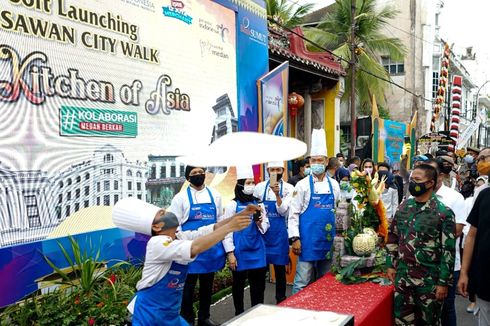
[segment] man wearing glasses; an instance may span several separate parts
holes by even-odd
[[[469,295],[467,289],[469,279],[468,275],[471,267],[471,274],[472,280],[476,285],[477,302],[480,309],[479,314],[479,326],[490,326],[490,279],[489,275],[490,269],[490,187],[480,192],[468,217],[467,221],[471,226],[465,241],[463,260],[458,287],[459,291],[465,296]],[[477,158],[477,167],[478,171],[481,176],[490,174],[490,148],[486,148],[482,150]]]

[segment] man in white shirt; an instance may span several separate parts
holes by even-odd
[[[312,133],[312,140],[310,166],[312,175],[302,180],[296,185],[291,204],[288,225],[288,231],[294,254],[299,255],[293,287],[293,293],[300,291],[314,279],[321,277],[328,271],[332,259],[328,256],[336,233],[335,220],[335,203],[340,197],[340,188],[338,183],[326,174],[327,155],[325,131],[314,129]]]
[[[277,304],[286,299],[286,267],[289,263],[289,247],[287,227],[287,218],[290,204],[294,189],[292,185],[282,180],[284,169],[284,162],[269,162],[267,168],[268,175],[276,174],[276,183],[272,186],[269,180],[260,183],[255,187],[254,196],[262,201],[265,207],[270,226],[268,231],[264,236],[266,247],[266,258],[267,264],[272,264],[274,269],[276,281],[276,290],[275,297]]]
[[[455,296],[455,292],[459,277],[461,266],[460,250],[459,250],[462,232],[465,225],[467,215],[465,199],[460,193],[444,184],[444,173],[441,172],[440,168],[446,168],[449,161],[437,159],[435,160],[431,159],[426,163],[437,169],[439,174],[438,179],[438,183],[435,188],[436,195],[443,204],[452,210],[455,215],[456,227],[456,254],[454,270],[454,285],[449,287],[449,290],[443,306],[443,310],[441,320],[443,326],[448,325],[456,325]]]
[[[201,167],[186,166],[185,176],[190,185],[186,190],[180,192],[174,197],[168,210],[173,212],[178,218],[182,231],[195,230],[201,227],[219,222],[223,219],[222,199],[218,192],[210,188],[205,185],[205,169]],[[199,302],[198,325],[217,325],[210,318],[210,309],[213,283],[215,273],[223,268],[225,264],[225,252],[222,243],[219,243],[203,253],[189,265],[189,273],[186,280],[183,297],[181,314],[189,323],[193,324],[195,318],[193,305],[194,289],[199,279]]]
[[[195,259],[196,255],[208,249],[223,239],[227,233],[239,230],[248,226],[250,222],[249,214],[255,211],[259,207],[251,205],[231,219],[203,227],[195,231],[177,231],[179,224],[177,217],[173,213],[163,210],[158,207],[133,198],[126,198],[119,201],[113,208],[113,222],[118,227],[152,236],[147,244],[144,265],[141,279],[137,284],[137,293],[127,308],[133,315],[132,324],[136,326],[141,325],[187,325],[186,321],[181,317],[179,313],[183,289],[189,263]]]

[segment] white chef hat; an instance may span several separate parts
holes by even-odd
[[[310,156],[323,156],[328,157],[327,151],[326,138],[325,130],[323,128],[321,129],[313,129],[312,131],[311,144]]]
[[[267,164],[267,168],[275,168],[279,167],[280,168],[284,168],[284,162],[280,161],[276,161],[274,162],[270,162]]]
[[[120,200],[114,205],[112,214],[113,222],[117,227],[148,235],[152,235],[152,225],[157,212],[161,210],[161,208],[132,197],[128,197]]]
[[[252,166],[237,166],[236,168],[237,180],[244,179],[254,179],[254,175],[253,171]]]

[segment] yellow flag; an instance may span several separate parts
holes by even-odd
[[[373,93],[372,100],[372,119],[379,118],[379,113],[375,97],[375,96]]]

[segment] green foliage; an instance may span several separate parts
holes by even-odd
[[[351,39],[351,23],[353,19],[351,12],[351,0],[336,0],[332,11],[328,13],[317,27],[305,29],[306,37],[331,50],[337,55],[348,61],[342,63],[347,72],[346,80],[350,80],[351,72],[348,63],[351,59],[350,43],[354,43],[356,50],[356,64],[358,68],[355,75],[356,85],[356,93],[360,103],[360,112],[371,112],[371,99],[374,94],[379,104],[383,104],[385,100],[384,92],[390,84],[365,72],[367,71],[390,81],[390,76],[380,63],[380,56],[388,56],[394,61],[403,61],[406,51],[400,39],[387,37],[382,32],[391,19],[396,17],[398,11],[391,6],[383,6],[378,9],[376,5],[376,0],[356,0],[355,33],[355,39]],[[350,83],[347,82],[344,94],[344,101],[350,96]],[[321,49],[311,47],[315,50]]]
[[[300,25],[303,20],[305,15],[312,11],[314,4],[309,3],[301,5],[296,5],[292,3],[289,3],[289,0],[266,0],[267,15],[276,21],[285,26],[289,28],[293,28]]]

